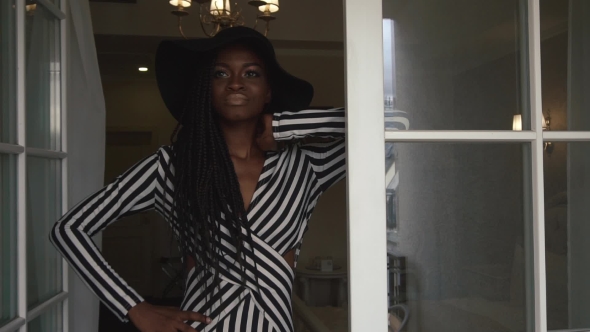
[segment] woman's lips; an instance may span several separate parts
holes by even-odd
[[[247,104],[248,100],[249,100],[248,97],[243,94],[231,94],[226,97],[226,103],[231,106],[239,106]]]

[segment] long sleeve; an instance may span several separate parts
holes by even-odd
[[[152,209],[155,203],[155,186],[157,186],[160,161],[163,153],[161,148],[158,152],[137,163],[122,175],[117,177],[115,181],[79,203],[62,217],[54,226],[50,234],[50,240],[77,273],[106,306],[123,321],[127,321],[128,310],[137,304],[143,301],[142,297],[127,284],[110,266],[104,259],[91,237],[100,232],[106,227],[123,216]]]
[[[344,138],[345,132],[345,112],[343,108],[323,110],[303,110],[296,112],[283,112],[273,114],[273,134],[276,141],[281,141],[302,139],[308,137],[339,138]]]
[[[320,110],[304,110],[297,112],[285,112],[273,114],[273,133],[275,140],[279,141],[298,140],[303,140],[301,147],[302,151],[308,156],[313,169],[320,183],[322,191],[324,191],[344,177],[346,169],[345,160],[345,144],[344,140],[345,132],[345,112],[343,108],[338,109]],[[305,143],[306,137],[327,138],[331,139],[324,142]]]

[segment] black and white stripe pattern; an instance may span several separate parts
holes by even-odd
[[[310,136],[336,138],[324,143],[303,143],[290,144],[283,151],[267,154],[262,173],[247,214],[254,246],[245,245],[247,279],[244,287],[240,279],[236,262],[222,253],[236,250],[228,241],[222,249],[219,261],[223,269],[219,270],[220,282],[213,285],[213,271],[189,271],[182,308],[209,315],[214,322],[206,326],[196,322],[188,322],[200,331],[293,331],[291,300],[294,272],[282,257],[291,250],[296,249],[296,257],[313,210],[321,194],[333,184],[343,178],[345,173],[344,109],[328,110],[306,110],[294,113],[286,112],[274,114],[273,133],[277,141],[296,141]],[[77,205],[58,221],[50,236],[52,242],[102,302],[122,320],[127,320],[127,310],[144,300],[117,275],[103,258],[91,238],[113,222],[126,215],[152,209],[164,214],[170,209],[174,188],[166,175],[175,171],[170,162],[170,147],[162,147],[153,155],[139,162],[109,185]],[[204,294],[212,294],[217,300],[206,299]],[[174,231],[178,229],[174,219],[170,225]],[[213,293],[202,292],[209,287]],[[201,272],[205,278],[195,278]]]

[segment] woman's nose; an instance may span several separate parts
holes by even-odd
[[[231,75],[230,81],[228,85],[228,89],[231,90],[237,91],[243,89],[244,87],[244,85],[241,77],[239,76],[241,75],[233,75],[232,77]]]

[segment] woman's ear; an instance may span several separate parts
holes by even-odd
[[[270,104],[270,103],[272,99],[272,90],[269,88],[266,95],[265,101],[267,105]]]

